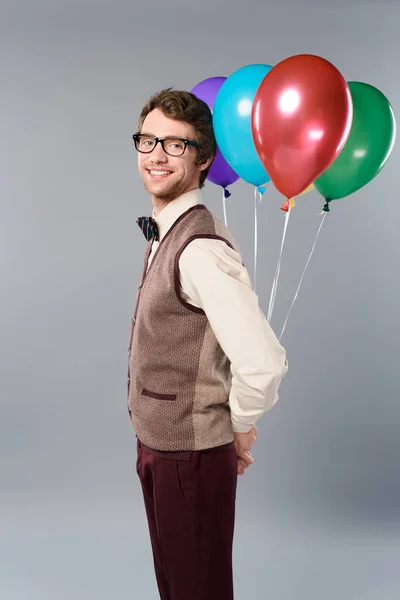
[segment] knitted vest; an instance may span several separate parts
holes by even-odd
[[[202,203],[190,208],[177,219],[161,241],[146,273],[152,242],[149,242],[145,256],[144,270],[137,293],[135,313],[132,319],[129,353],[128,394],[128,408],[137,437],[146,445],[156,450],[175,451],[201,450],[226,444],[234,439],[228,401],[231,384],[230,362],[218,342],[203,310],[185,302],[180,295],[180,286],[178,260],[185,247],[195,238],[221,239],[235,250],[240,251],[229,231]]]

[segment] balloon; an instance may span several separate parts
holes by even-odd
[[[314,184],[311,184],[302,192],[296,196],[285,201],[281,208],[282,210],[287,212],[289,210],[289,206],[291,208],[295,207],[295,198],[306,194],[311,191],[315,188]]]
[[[343,149],[332,165],[315,181],[315,186],[328,202],[347,196],[360,189],[372,180],[382,169],[388,160],[394,145],[396,134],[396,124],[393,110],[388,100],[383,93],[376,88],[368,84],[359,82],[349,82],[353,105],[353,121],[349,137]],[[325,210],[329,210],[329,206],[325,206]]]
[[[352,104],[350,91],[344,78],[335,66],[323,58],[312,55],[297,55],[284,60],[275,66],[262,81],[255,96],[252,113],[252,129],[255,145],[261,161],[268,172],[276,188],[289,199],[298,195],[331,165],[344,146],[350,131],[352,118]]]
[[[225,188],[229,185],[237,181],[239,177],[228,164],[217,147],[216,155],[208,173],[207,177],[213,184],[220,185]],[[215,99],[221,86],[227,78],[225,77],[212,77],[202,81],[195,86],[191,91],[194,95],[205,102],[212,112],[213,110]]]
[[[238,175],[248,183],[258,186],[269,182],[270,178],[259,158],[254,143],[251,128],[251,113],[254,97],[259,85],[267,73],[273,68],[269,65],[257,64],[251,64],[239,69],[229,76],[220,88],[214,105],[213,120],[216,139],[222,154],[226,160]]]
[[[297,195],[300,196],[304,195],[313,190],[315,186],[314,185],[313,183],[310,185],[304,190],[299,194]]]

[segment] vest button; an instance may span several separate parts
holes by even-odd
[[[131,323],[134,324],[135,324],[136,320],[136,318],[134,317],[131,319]]]
[[[129,385],[130,381],[130,377],[127,377],[127,382]]]
[[[138,288],[138,291],[142,291],[141,290],[143,286],[141,284]]]

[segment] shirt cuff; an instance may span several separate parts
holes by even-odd
[[[255,425],[258,419],[260,418],[273,407],[274,407],[279,399],[279,395],[276,391],[275,397],[273,403],[269,406],[265,407],[262,411],[253,411],[253,413],[246,416],[244,414],[241,418],[237,416],[239,415],[233,413],[232,408],[230,413],[232,426],[234,432],[245,433],[249,432],[251,428]]]
[[[235,432],[242,433],[247,433],[251,430],[254,425],[254,424],[251,425],[243,423],[240,423],[231,419],[233,431]]]

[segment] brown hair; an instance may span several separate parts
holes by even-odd
[[[196,165],[212,157],[214,159],[216,152],[216,144],[212,121],[212,115],[208,105],[193,94],[186,91],[174,90],[167,88],[152,95],[141,111],[138,123],[138,131],[142,130],[143,123],[148,114],[153,110],[158,108],[169,118],[188,123],[194,127],[197,141],[199,145],[197,162]],[[207,168],[200,173],[200,182],[199,187],[202,188],[212,163]]]

